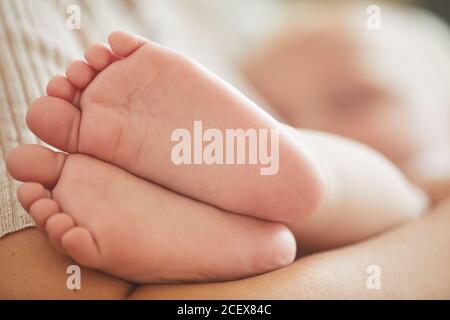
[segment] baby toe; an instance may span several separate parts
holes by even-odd
[[[97,71],[101,71],[111,64],[119,59],[111,50],[110,48],[103,44],[95,44],[89,48],[85,53],[85,57],[90,66]]]
[[[30,207],[29,213],[33,218],[37,225],[39,229],[44,230],[46,227],[47,221],[54,215],[60,211],[59,205],[55,200],[47,198],[36,200]]]

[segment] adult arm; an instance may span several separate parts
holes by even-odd
[[[338,249],[309,256],[299,260],[290,266],[270,273],[238,281],[208,284],[147,285],[139,287],[128,298],[133,299],[378,299],[450,299],[450,199],[438,206],[423,218],[361,243]],[[381,290],[368,288],[367,283],[370,276],[367,272],[370,266],[379,266]]]
[[[122,299],[128,295],[132,288],[132,284],[97,271],[87,268],[81,267],[81,290],[72,290],[67,287],[67,281],[70,275],[66,273],[68,267],[77,263],[56,251],[50,244],[47,238],[42,235],[36,228],[30,228],[6,236],[0,240],[0,300],[5,299]]]

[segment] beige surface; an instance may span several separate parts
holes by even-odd
[[[7,182],[0,182],[0,238],[9,233],[24,229],[24,228],[31,227],[35,225],[33,221],[27,213],[21,208],[19,203],[15,200],[15,185]]]
[[[83,32],[69,31],[65,25],[65,1],[35,1],[31,0],[15,1],[0,0],[0,40],[2,44],[0,48],[0,191],[0,237],[27,227],[35,226],[29,215],[21,209],[16,199],[15,192],[17,185],[8,175],[3,160],[9,151],[20,144],[39,142],[26,127],[25,116],[27,108],[33,99],[44,93],[46,83],[53,74],[63,71],[63,67],[72,59],[77,56],[81,57],[83,42],[91,41]],[[86,25],[90,19],[86,19]]]

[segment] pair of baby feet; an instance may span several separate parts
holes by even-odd
[[[56,76],[48,83],[47,96],[41,97],[32,104],[27,115],[27,125],[43,141],[65,152],[61,153],[36,145],[20,146],[8,155],[7,166],[12,177],[25,183],[18,188],[18,199],[56,248],[81,264],[139,283],[178,281],[229,280],[273,270],[291,263],[296,255],[296,240],[282,222],[295,221],[318,210],[326,196],[326,185],[321,168],[315,158],[286,131],[280,124],[225,82],[185,56],[132,34],[114,31],[109,37],[109,46],[97,44],[88,49],[85,56],[87,62],[75,61],[68,68],[65,76]],[[175,165],[171,160],[171,132],[178,128],[190,128],[194,120],[202,120],[205,127],[223,130],[230,128],[279,129],[279,172],[271,176],[263,176],[256,165]]]

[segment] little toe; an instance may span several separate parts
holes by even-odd
[[[47,96],[39,98],[32,103],[26,115],[26,121],[29,128],[33,133],[37,135],[40,139],[53,146],[64,151],[72,153],[77,152],[78,144],[78,136],[81,117],[81,113],[79,109],[65,100],[59,98]]]
[[[91,232],[85,228],[77,226],[71,229],[64,234],[61,239],[62,246],[71,257],[77,262],[88,267],[95,268],[100,267],[101,263],[101,258],[100,251],[94,238]]]
[[[47,148],[37,145],[24,145],[15,149],[9,153],[6,162],[9,173],[17,180],[27,182],[31,181],[39,183],[48,189],[52,189],[56,184],[58,180],[66,158],[66,154],[55,152]],[[27,197],[24,201],[26,205],[30,202]],[[32,188],[23,186],[23,188]],[[20,194],[24,193],[25,197],[25,190]]]
[[[46,89],[47,95],[63,99],[71,103],[73,103],[75,99],[77,93],[77,89],[65,76],[57,75],[50,80],[48,84]]]
[[[70,64],[66,71],[66,75],[68,79],[73,85],[79,89],[83,89],[87,87],[92,80],[94,79],[98,72],[86,63],[82,61],[76,60]]]
[[[117,56],[122,57],[127,57],[139,48],[145,44],[150,42],[144,38],[138,36],[133,34],[120,31],[117,31],[110,34],[108,38],[108,41],[110,45],[112,50]]]
[[[92,68],[97,71],[101,71],[112,63],[116,61],[120,58],[113,53],[110,48],[103,44],[98,43],[93,45],[86,51],[85,56],[86,60]]]
[[[47,222],[50,217],[58,213],[60,210],[58,203],[54,199],[44,198],[36,201],[30,206],[29,213],[33,218],[37,225],[40,230],[45,230]]]
[[[22,206],[25,210],[29,211],[32,204],[40,199],[44,199],[50,197],[49,191],[44,188],[41,184],[32,182],[28,182],[19,186],[17,190],[17,195],[18,199]]]
[[[67,214],[63,213],[56,213],[48,218],[46,225],[45,230],[48,233],[49,239],[53,246],[59,251],[66,254],[66,250],[63,247],[61,241],[62,236],[71,229],[75,226],[75,224],[71,216]]]

